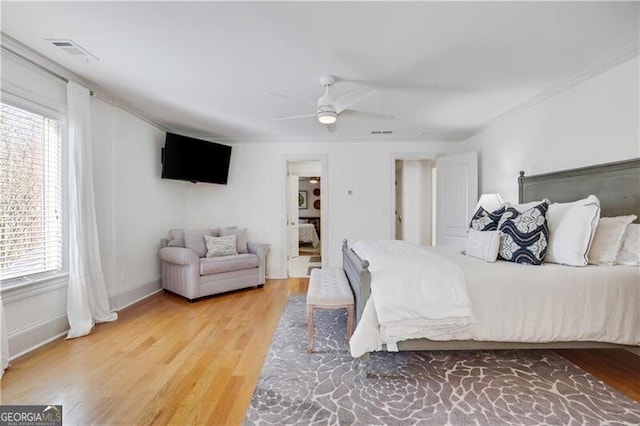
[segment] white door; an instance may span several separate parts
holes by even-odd
[[[287,225],[289,241],[288,242],[288,260],[299,256],[299,226],[298,228],[299,204],[298,200],[299,192],[299,176],[290,173],[287,178]]]
[[[478,189],[477,152],[471,152],[453,155],[436,158],[437,211],[437,231],[436,240],[438,245],[452,245],[461,246],[465,244],[466,240],[468,225],[473,212],[472,211],[478,200]]]

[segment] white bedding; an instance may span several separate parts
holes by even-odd
[[[465,340],[519,342],[594,341],[633,345],[640,345],[640,268],[628,266],[598,266],[572,267],[547,263],[540,266],[523,265],[502,261],[491,263],[459,254],[459,249],[444,247],[430,247],[426,250],[435,252],[454,262],[463,271],[476,323],[466,331],[441,334],[430,338],[434,340]],[[368,351],[379,350],[384,342],[379,332],[377,313],[370,299],[365,306],[362,317],[350,342],[352,355],[357,357]],[[373,262],[369,262],[374,282]]]
[[[310,223],[300,223],[299,226],[299,242],[311,242],[314,248],[319,245],[319,238],[314,225]]]
[[[364,259],[368,259],[370,263],[371,281],[371,299],[375,315],[380,340],[388,346],[393,346],[396,342],[412,338],[436,338],[440,336],[467,331],[474,321],[463,272],[456,264],[425,248],[402,241],[386,240],[357,242],[352,248]],[[352,340],[352,346],[357,346],[361,339],[359,331]]]

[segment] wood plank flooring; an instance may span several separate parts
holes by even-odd
[[[575,350],[557,350],[556,352],[568,360],[594,375],[634,400],[640,402],[640,356],[623,349],[609,349]]]
[[[108,424],[144,425],[151,424],[208,425],[223,424],[241,424],[252,395],[277,323],[290,293],[305,293],[308,279],[269,280],[263,289],[249,289],[215,297],[191,304],[174,295],[159,293],[121,312],[119,321],[98,325],[90,336],[73,340],[57,340],[15,361],[5,373],[0,386],[0,404],[63,404],[65,425]],[[596,350],[559,351],[559,353],[640,402],[640,357],[625,351]]]

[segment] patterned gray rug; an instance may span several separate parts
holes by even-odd
[[[640,424],[640,404],[626,397],[593,376],[551,351],[448,351],[404,353],[377,353],[372,356],[372,367],[370,377],[362,380],[357,369],[357,362],[349,354],[345,336],[346,316],[343,311],[317,311],[315,315],[316,333],[315,354],[306,354],[307,334],[305,297],[295,294],[290,299],[281,318],[245,419],[246,425],[325,424],[408,425],[419,424],[487,425],[508,424],[525,425]]]

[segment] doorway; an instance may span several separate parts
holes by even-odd
[[[322,206],[324,197],[323,193],[325,187],[322,174],[322,162],[314,160],[287,161],[287,239],[288,243],[287,272],[288,277],[309,277],[311,270],[322,267],[323,237],[323,227]]]
[[[394,224],[393,228],[394,239],[407,241],[424,246],[435,245],[436,208],[436,160],[423,158],[413,159],[406,159],[396,158],[394,162],[395,175],[394,190]]]

